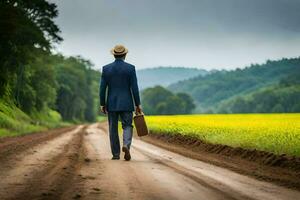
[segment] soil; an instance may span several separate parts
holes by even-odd
[[[300,190],[279,186],[266,179],[260,180],[228,168],[222,154],[214,154],[213,161],[209,160],[212,153],[194,152],[190,153],[206,155],[208,161],[195,159],[158,147],[164,145],[168,148],[180,152],[175,143],[167,143],[161,139],[147,136],[142,140],[148,140],[157,145],[155,146],[134,137],[131,149],[132,161],[125,161],[121,153],[121,160],[111,160],[111,154],[106,122],[100,124],[84,125],[48,131],[30,135],[10,138],[1,138],[0,143],[0,199],[28,200],[39,199],[109,199],[209,199],[213,200],[242,199],[262,199],[266,200],[283,199],[292,200],[300,198]],[[240,164],[241,169],[245,165],[236,161],[236,165]]]
[[[142,140],[185,156],[230,169],[240,173],[254,177],[261,180],[274,182],[279,185],[297,189],[300,190],[300,157],[284,155],[278,155],[268,152],[231,147],[226,145],[214,144],[209,144],[198,139],[180,135],[171,135],[155,133],[150,133],[149,136],[142,138]]]

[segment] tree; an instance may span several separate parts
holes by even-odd
[[[165,110],[158,110],[157,108],[157,112],[160,114],[166,114],[170,115],[175,114],[186,114],[184,113],[185,107],[185,103],[182,99],[175,95],[173,95],[169,97],[168,98],[166,101],[166,105]]]
[[[277,104],[272,108],[271,112],[274,113],[283,113],[284,111],[284,109],[282,105],[281,104]]]
[[[188,114],[186,113],[191,113],[196,107],[194,103],[194,101],[191,96],[185,93],[178,93],[177,96],[183,101],[183,105],[184,109],[183,108],[183,113]]]
[[[80,57],[75,57],[65,58],[57,56],[56,72],[57,76],[58,87],[56,103],[56,107],[59,112],[62,116],[64,120],[87,121],[94,121],[97,113],[97,108],[95,102],[96,97],[98,100],[98,91],[93,91],[98,83],[100,77],[100,73],[95,71],[91,69],[92,64],[88,61],[83,59]]]
[[[35,54],[36,58],[26,66],[24,73],[23,78],[22,90],[20,90],[20,98],[19,102],[21,109],[28,113],[34,110],[39,111],[43,110],[45,107],[49,107],[54,105],[56,98],[56,88],[57,86],[55,72],[51,58],[50,54],[42,52]]]
[[[157,86],[153,88],[148,88],[142,92],[142,103],[144,108],[144,112],[147,114],[158,115],[169,114],[167,115],[174,114],[187,114],[191,112],[195,107],[193,100],[188,94],[184,93],[180,93],[176,95],[161,86]]]
[[[58,27],[53,20],[58,14],[58,12],[55,4],[47,2],[46,0],[36,0],[32,1],[22,0],[5,0],[0,2],[0,48],[0,97],[6,94],[9,90],[8,86],[10,80],[14,80],[14,77],[17,77],[17,81],[10,84],[17,84],[16,91],[16,97],[19,101],[19,94],[21,90],[25,67],[31,59],[31,53],[38,49],[44,51],[48,51],[51,47],[51,42],[58,42],[63,39],[58,35],[60,31]]]
[[[64,120],[85,121],[94,121],[97,113],[97,109],[96,104],[98,100],[98,84],[100,73],[91,68],[92,64],[90,62],[79,57],[65,57],[61,55],[55,55],[51,53],[52,45],[61,41],[62,39],[59,35],[60,31],[58,27],[54,22],[54,18],[58,15],[56,5],[45,0],[2,0],[0,3],[0,91],[0,98],[7,100],[18,105],[24,111],[33,117],[42,112],[48,113],[49,108],[57,110],[62,116]]]
[[[259,92],[271,86],[278,86],[279,82],[283,86],[288,90],[286,86],[292,86],[299,85],[300,81],[300,58],[283,59],[276,61],[269,61],[264,64],[253,64],[250,66],[243,69],[239,69],[227,71],[218,71],[212,72],[204,76],[200,76],[173,84],[168,87],[172,92],[185,92],[192,96],[196,103],[198,108],[203,108],[200,112],[205,112],[212,108],[213,111],[220,112],[215,108],[221,108],[221,105],[229,101],[234,101],[238,97],[242,97],[245,101],[247,108],[244,110],[236,109],[242,112],[255,112],[257,104],[261,105],[259,109],[262,112],[270,112],[277,103],[274,98],[279,98],[276,91],[264,91],[265,98],[261,95],[253,98],[261,101],[254,103],[243,97],[249,96],[253,96],[255,92]],[[286,110],[292,110],[292,105],[294,105],[291,98],[288,98],[290,103],[285,105],[289,107],[283,106]],[[232,112],[228,109],[222,107],[222,111]],[[283,99],[288,100],[284,96]]]
[[[168,97],[172,96],[173,94],[169,91],[161,86],[156,86],[154,87],[145,89],[142,94],[142,101],[144,109],[144,112],[148,114],[158,114],[156,107],[159,103],[164,102],[168,99]]]

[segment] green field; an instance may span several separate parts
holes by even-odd
[[[208,114],[206,115],[188,115],[166,116],[147,116],[146,120],[150,131],[154,133],[171,134],[177,134],[194,137],[198,138],[203,141],[214,144],[222,144],[234,147],[241,147],[247,149],[254,149],[272,152],[276,154],[284,154],[300,156],[300,114]]]

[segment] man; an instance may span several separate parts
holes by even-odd
[[[132,140],[132,133],[133,129],[132,122],[133,117],[134,105],[136,113],[142,113],[139,92],[136,75],[135,66],[132,65],[124,61],[128,51],[125,47],[121,45],[117,45],[111,51],[115,58],[114,62],[103,67],[101,80],[100,87],[100,100],[101,110],[104,114],[108,114],[109,132],[110,142],[112,154],[113,155],[112,160],[120,160],[120,145],[118,133],[118,119],[120,118],[122,123],[123,135],[123,145],[122,150],[125,154],[124,159],[128,161],[131,159],[130,151],[130,147]],[[107,92],[107,100],[106,97],[106,90]]]

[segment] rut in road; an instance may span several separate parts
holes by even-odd
[[[55,137],[48,141],[48,136],[45,141],[41,140],[40,143],[33,147],[29,146],[27,150],[15,156],[10,156],[10,160],[5,165],[1,165],[0,182],[0,199],[59,199],[64,197],[69,198],[72,190],[80,190],[80,187],[75,176],[77,170],[82,162],[83,158],[82,138],[84,132],[82,126],[80,126],[75,129],[64,133]],[[32,140],[30,140],[29,145],[32,145]],[[37,135],[38,140],[42,139]]]
[[[250,178],[223,168],[185,157],[157,147],[134,138],[131,151],[133,159],[129,162],[122,160],[117,161],[111,160],[111,156],[107,132],[107,127],[103,124],[94,124],[87,127],[79,126],[72,130],[68,130],[61,134],[43,139],[38,134],[39,142],[31,147],[32,142],[21,142],[24,151],[17,151],[16,154],[9,153],[5,160],[1,160],[0,169],[0,199],[102,199],[207,199],[211,200],[220,199],[262,199],[266,200],[287,199],[296,199],[300,198],[300,192]],[[0,144],[0,158],[3,157]],[[16,141],[21,139],[16,137]]]

